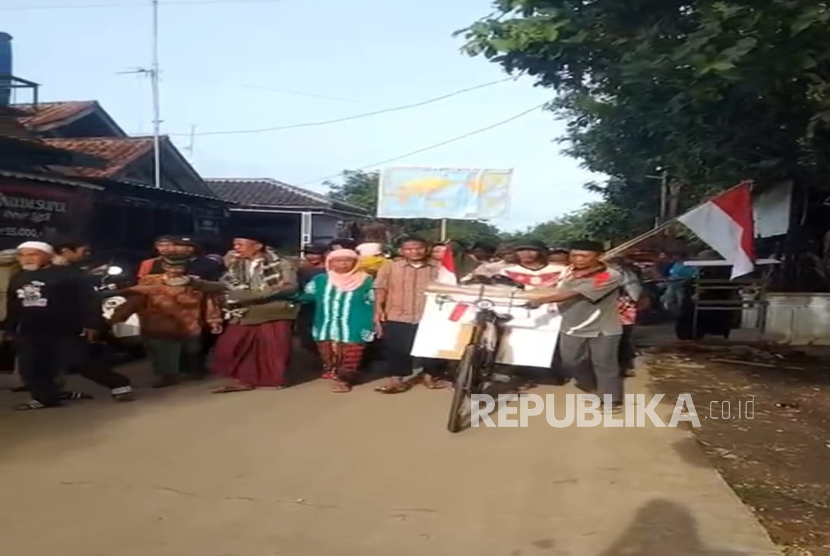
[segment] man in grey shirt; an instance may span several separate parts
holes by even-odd
[[[536,306],[546,303],[557,303],[562,316],[562,324],[558,346],[564,371],[575,380],[576,386],[585,392],[598,394],[603,401],[606,394],[610,395],[614,406],[621,404],[623,399],[623,384],[620,375],[618,356],[622,325],[617,305],[619,292],[624,282],[619,272],[605,266],[600,259],[604,250],[602,244],[592,241],[580,241],[570,244],[570,267],[565,271],[556,289],[552,294],[531,303]]]

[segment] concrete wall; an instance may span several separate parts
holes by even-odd
[[[824,293],[768,293],[767,297],[769,302],[764,335],[764,339],[778,343],[793,345],[830,345],[830,294]]]

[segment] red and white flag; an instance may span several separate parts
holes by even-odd
[[[463,253],[454,253],[454,242],[447,242],[445,251],[439,266],[436,282],[452,285],[458,285],[458,271],[459,269],[458,256],[463,256]],[[456,303],[449,315],[449,320],[453,322],[458,322],[464,317],[470,307],[468,303]]]
[[[696,235],[714,249],[732,265],[732,279],[751,273],[754,269],[755,256],[753,243],[754,229],[750,183],[744,182],[677,218],[677,220],[686,226]]]
[[[458,280],[455,255],[453,251],[453,246],[452,242],[447,242],[444,254],[440,263],[436,280],[440,283],[454,285],[458,285]]]

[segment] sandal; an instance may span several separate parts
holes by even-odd
[[[111,392],[112,397],[115,401],[120,402],[127,402],[135,400],[134,390],[129,386],[113,389]]]
[[[446,389],[450,388],[452,385],[452,383],[448,381],[443,379],[439,379],[432,377],[426,374],[423,378],[423,383],[426,388],[435,390]]]
[[[376,387],[374,390],[377,392],[387,394],[396,394],[405,392],[409,390],[413,385],[404,381],[400,379],[392,381],[384,385]]]
[[[62,401],[68,401],[91,400],[95,398],[91,395],[83,392],[77,391],[64,391],[59,393],[59,399]]]
[[[30,400],[28,401],[14,406],[14,411],[27,411],[45,409],[49,407],[35,400]]]
[[[326,371],[321,375],[320,379],[330,380],[335,379],[335,374],[331,371]]]
[[[336,380],[332,386],[332,392],[337,393],[346,393],[351,392],[352,386],[345,382]]]
[[[250,391],[255,389],[255,386],[243,385],[228,385],[216,388],[212,390],[212,393],[217,394],[229,393]]]

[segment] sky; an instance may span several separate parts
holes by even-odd
[[[552,99],[552,91],[534,87],[529,77],[488,86],[421,107],[330,125],[261,133],[198,135],[214,131],[251,130],[338,118],[418,102],[507,77],[498,65],[459,53],[464,40],[452,34],[491,12],[490,0],[244,0],[236,4],[214,0],[160,0],[161,131],[172,135],[196,168],[204,177],[273,178],[325,193],[322,181],[344,170],[366,167],[500,122]],[[14,74],[41,83],[42,101],[97,100],[129,134],[152,133],[151,87],[147,77],[128,72],[151,65],[152,23],[150,0],[0,0],[0,29],[14,36]],[[514,169],[510,220],[493,222],[505,229],[522,229],[576,209],[595,198],[581,186],[595,177],[560,152],[563,146],[555,141],[564,133],[564,124],[549,112],[537,109],[519,119],[462,140],[386,165]],[[196,134],[192,146],[189,135],[194,125]]]

